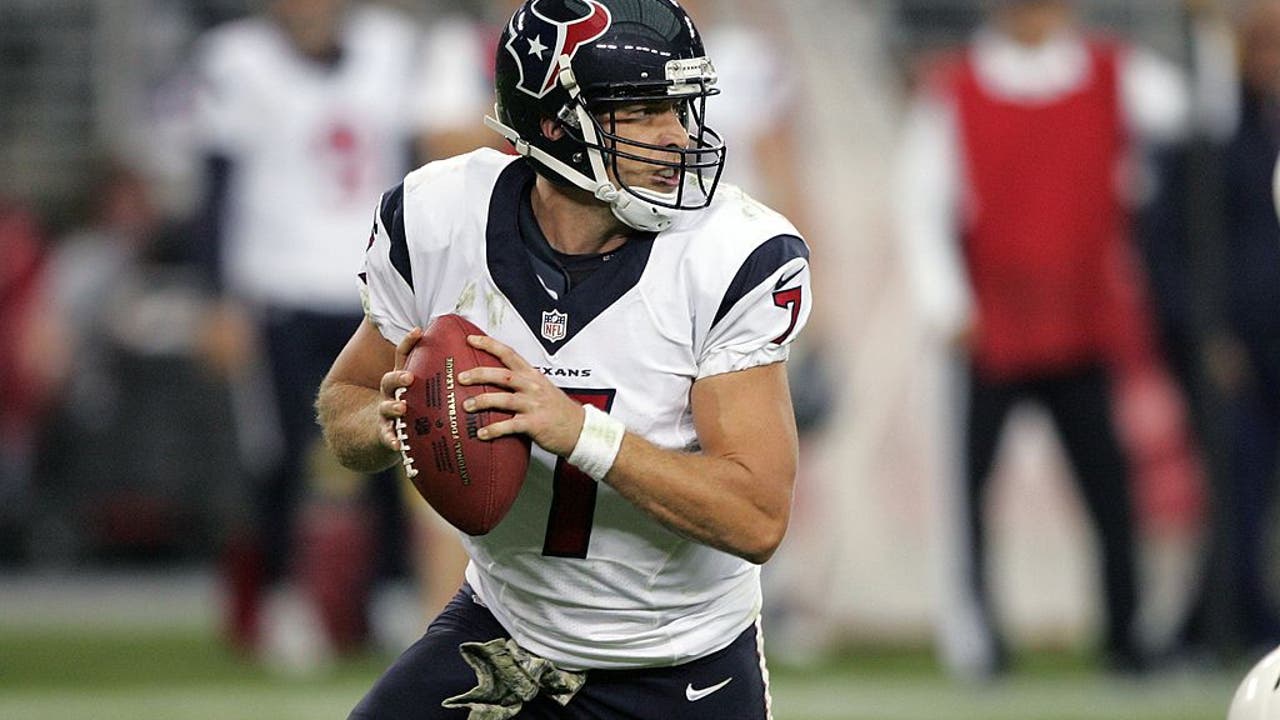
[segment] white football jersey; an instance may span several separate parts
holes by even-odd
[[[577,400],[596,405],[624,423],[629,430],[666,449],[696,452],[698,445],[690,409],[690,388],[697,379],[785,360],[789,345],[809,316],[808,250],[790,222],[730,186],[722,185],[708,210],[679,213],[673,226],[660,234],[635,236],[562,297],[554,298],[538,279],[517,225],[518,206],[535,173],[525,161],[487,149],[423,166],[382,199],[363,271],[367,315],[390,343],[441,315],[457,312],[514,349]],[[463,538],[472,560],[466,575],[479,598],[524,648],[569,669],[670,666],[702,657],[728,644],[758,616],[761,601],[758,565],[677,535],[621,497],[605,483],[595,483],[566,462],[535,446],[525,485],[509,514],[489,535]]]
[[[195,122],[202,149],[232,161],[232,179],[224,223],[223,271],[230,291],[255,302],[322,312],[358,312],[360,300],[351,288],[350,270],[360,260],[360,240],[368,235],[368,207],[409,169],[413,134],[422,124],[413,114],[427,111],[410,103],[416,91],[423,32],[407,18],[385,8],[354,4],[342,24],[342,55],[330,66],[302,57],[275,22],[261,15],[228,23],[205,35],[195,60],[199,77]]]

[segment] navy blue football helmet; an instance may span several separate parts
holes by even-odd
[[[611,206],[616,216],[633,229],[661,231],[672,224],[672,210],[694,210],[709,205],[723,169],[726,150],[721,137],[705,125],[705,99],[717,93],[715,68],[705,54],[701,37],[687,13],[673,0],[526,0],[511,18],[499,42],[496,55],[496,117],[486,117],[486,124],[504,135],[545,176],[559,184],[578,186]],[[662,147],[632,141],[613,132],[611,108],[663,100],[674,101],[690,140],[684,148]],[[676,188],[668,193],[626,185],[616,168],[619,158],[650,163],[676,172]],[[565,132],[556,140],[542,133],[543,119],[554,119]],[[617,186],[611,181],[606,170],[612,169]]]

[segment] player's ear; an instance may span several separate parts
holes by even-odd
[[[557,141],[564,137],[565,132],[561,124],[554,119],[550,118],[543,118],[540,122],[540,130],[545,138],[552,141]]]

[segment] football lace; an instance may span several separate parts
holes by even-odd
[[[407,477],[411,479],[415,477],[419,473],[414,467],[414,460],[410,455],[408,449],[408,444],[407,425],[402,418],[397,417],[394,422],[397,437],[400,442],[400,451],[402,458],[402,463],[405,469]],[[406,387],[399,387],[394,394],[397,401],[401,400],[407,389]]]

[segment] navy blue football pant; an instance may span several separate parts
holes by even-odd
[[[769,718],[767,676],[759,649],[757,627],[753,624],[726,647],[706,657],[677,666],[653,669],[588,671],[585,684],[565,707],[540,695],[524,705],[515,720],[671,720],[691,717],[700,720],[765,720]],[[482,642],[511,637],[491,613],[473,599],[473,591],[466,584],[418,641],[387,670],[349,716],[349,720],[466,720],[468,709],[443,709],[441,701],[472,689],[477,683],[475,671],[464,661],[457,648],[464,642]]]
[[[278,581],[288,574],[294,548],[297,512],[306,492],[305,454],[320,437],[314,403],[320,384],[337,356],[363,320],[360,314],[328,314],[274,310],[268,312],[264,332],[283,440],[281,461],[264,479],[258,494],[259,529],[262,539],[268,583]],[[374,577],[380,579],[404,575],[407,522],[395,473],[387,471],[373,476],[364,490],[364,497],[377,520]]]

